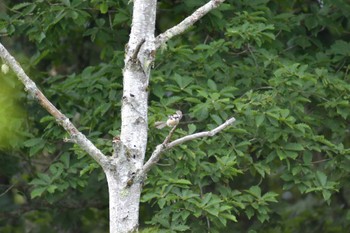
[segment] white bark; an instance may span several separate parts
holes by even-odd
[[[109,190],[110,230],[111,233],[128,232],[134,232],[138,229],[139,215],[139,207],[140,199],[141,183],[136,183],[129,186],[124,186],[127,180],[123,180],[118,171],[114,170],[105,170]]]
[[[148,117],[147,119],[148,99],[148,89],[150,69],[155,53],[154,36],[156,13],[156,0],[134,0],[133,16],[132,25],[129,41],[126,47],[125,66],[123,70],[123,80],[122,115],[122,122],[120,139],[114,141],[114,148],[113,163],[111,167],[104,168],[107,178],[109,189],[110,221],[110,233],[128,232],[132,232],[136,230],[138,226],[139,208],[140,195],[142,187],[141,180],[135,180],[134,178],[138,172],[142,169],[147,143]]]

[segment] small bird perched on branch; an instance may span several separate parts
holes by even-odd
[[[174,114],[169,116],[167,120],[168,121],[161,121],[155,122],[155,127],[159,129],[161,129],[165,127],[165,126],[172,127],[176,126],[178,124],[182,117],[183,116],[181,111],[179,110]]]

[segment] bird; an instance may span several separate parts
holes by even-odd
[[[176,126],[179,122],[181,119],[183,115],[181,111],[179,110],[178,109],[175,113],[175,114],[168,116],[168,117],[167,121],[161,121],[155,122],[155,126],[157,129],[161,129],[165,127],[165,126],[172,127]]]

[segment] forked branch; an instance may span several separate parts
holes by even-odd
[[[35,83],[28,77],[22,68],[12,55],[7,51],[5,47],[0,43],[0,56],[3,60],[13,71],[17,76],[20,81],[24,84],[26,90],[32,97],[38,101],[40,105],[50,113],[56,120],[71,136],[71,140],[77,144],[85,151],[98,163],[102,165],[107,163],[107,157],[89,140],[72,124],[70,120],[55,107],[44,95],[37,87]]]
[[[213,9],[217,8],[220,4],[224,2],[226,0],[211,0],[206,4],[204,5],[199,8],[191,15],[186,18],[181,22],[177,25],[169,29],[163,33],[157,36],[155,42],[156,48],[158,48],[163,44],[173,37],[182,33],[195,23],[206,14]]]
[[[183,143],[189,141],[204,137],[211,137],[215,135],[229,126],[234,123],[236,119],[232,117],[225,122],[214,129],[210,131],[201,132],[185,136],[169,143],[169,140],[174,131],[176,127],[176,126],[172,129],[162,144],[159,144],[153,152],[149,160],[145,163],[141,172],[140,173],[139,177],[144,178],[145,176],[152,167],[158,162],[161,157],[161,154],[167,150],[173,147]]]

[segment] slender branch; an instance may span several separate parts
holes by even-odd
[[[44,95],[37,87],[35,83],[28,77],[22,68],[12,55],[11,56],[4,46],[0,43],[0,56],[14,72],[17,76],[20,81],[24,84],[26,90],[32,97],[38,101],[40,105],[48,111],[56,120],[70,135],[73,141],[77,144],[93,158],[97,162],[101,165],[107,163],[107,157],[89,140],[72,124],[70,120],[55,107]]]
[[[152,167],[158,162],[161,157],[161,154],[167,150],[173,147],[183,143],[189,141],[204,137],[211,137],[215,135],[229,126],[234,123],[236,119],[233,117],[228,120],[214,129],[210,131],[201,132],[185,136],[176,140],[172,142],[168,143],[169,139],[176,127],[175,127],[171,130],[169,134],[162,144],[159,144],[153,152],[150,158],[144,165],[141,172],[140,172],[139,176],[142,180],[145,176]]]
[[[164,146],[168,144],[170,140],[178,125],[178,124],[174,126],[171,130],[168,135],[165,139],[162,144],[164,145]]]
[[[16,184],[13,184],[7,188],[4,192],[0,194],[0,198],[13,188],[15,185]]]
[[[181,22],[177,25],[169,29],[163,33],[157,36],[155,42],[156,48],[159,48],[162,44],[166,42],[173,37],[182,33],[195,23],[206,14],[213,9],[217,8],[220,4],[224,2],[226,0],[210,0],[208,3],[199,8],[191,15],[186,18]]]
[[[211,137],[215,135],[230,125],[236,121],[237,120],[233,117],[232,117],[225,122],[214,129],[210,131],[201,132],[190,135],[185,136],[174,141],[170,143],[166,146],[166,149],[169,149],[173,147],[183,143],[189,141],[200,138],[205,137]]]

